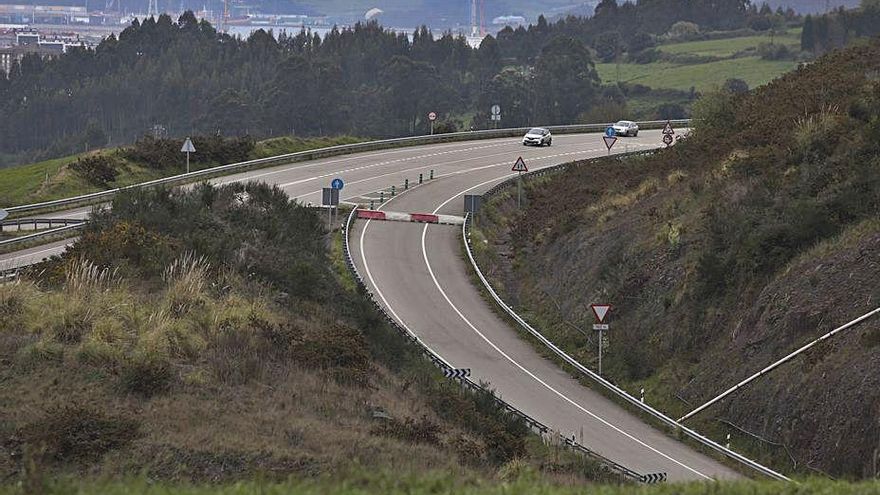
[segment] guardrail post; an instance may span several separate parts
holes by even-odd
[[[405,179],[404,189],[407,190],[408,190],[409,180],[407,179]]]
[[[423,175],[421,172],[419,175],[419,184],[422,184],[423,182]]]

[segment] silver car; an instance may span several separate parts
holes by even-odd
[[[617,136],[630,136],[634,137],[638,135],[639,129],[637,123],[630,121],[621,120],[616,123],[612,126]]]
[[[541,146],[545,145],[550,146],[552,145],[552,137],[550,131],[545,128],[531,128],[522,139],[523,145],[529,146],[527,145]]]

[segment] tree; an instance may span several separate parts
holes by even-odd
[[[594,47],[597,53],[597,57],[603,62],[608,63],[615,61],[620,54],[622,44],[622,40],[619,31],[609,31],[601,34],[596,40]]]
[[[685,39],[698,35],[700,30],[698,25],[692,22],[680,21],[673,24],[670,28],[667,34],[670,39]]]
[[[535,71],[536,84],[540,91],[541,100],[538,114],[546,124],[575,122],[578,115],[592,104],[595,98],[599,80],[595,67],[589,52],[581,41],[569,37],[556,37],[543,48],[536,64]]]
[[[812,16],[808,14],[805,18],[802,30],[801,39],[801,50],[811,52],[815,51],[814,25]]]
[[[741,79],[735,78],[728,78],[724,83],[722,87],[723,90],[734,94],[741,94],[746,93],[750,90],[747,82]]]

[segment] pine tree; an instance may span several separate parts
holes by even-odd
[[[810,52],[814,52],[815,48],[814,29],[813,20],[812,16],[808,14],[805,18],[801,36],[801,50]]]

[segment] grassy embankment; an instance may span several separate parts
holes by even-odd
[[[486,480],[471,476],[452,476],[449,472],[436,471],[414,474],[394,472],[367,473],[363,472],[341,473],[337,476],[305,481],[292,481],[283,483],[249,482],[235,484],[205,485],[157,483],[137,479],[123,482],[80,481],[62,480],[48,485],[45,490],[46,495],[85,494],[119,495],[208,495],[272,495],[276,494],[307,495],[329,494],[348,495],[380,494],[387,495],[494,495],[526,494],[531,495],[571,495],[587,493],[594,495],[862,495],[880,495],[880,482],[854,482],[811,479],[795,484],[776,482],[736,482],[673,484],[622,487],[609,485],[567,486],[554,485],[543,480],[533,471],[527,470],[514,475],[495,480]],[[16,495],[23,492],[15,487],[0,488],[0,495]]]
[[[880,87],[875,76],[880,68],[880,43],[875,43],[837,52],[746,95],[714,94],[697,104],[699,123],[693,137],[654,157],[603,166],[585,166],[526,185],[526,207],[519,212],[509,195],[500,195],[487,205],[482,229],[488,241],[480,250],[481,262],[506,299],[555,342],[584,363],[596,366],[596,338],[572,329],[592,324],[589,303],[605,301],[614,305],[609,351],[602,357],[605,376],[635,394],[644,385],[648,402],[676,418],[800,345],[876,307],[880,296],[880,265],[872,261],[880,254],[880,173]],[[874,319],[815,348],[694,419],[691,424],[722,442],[730,432],[733,447],[786,472],[826,472],[835,476],[876,477],[880,428],[876,420],[880,375],[875,364],[880,357],[880,322]]]
[[[170,164],[158,166],[143,160],[126,156],[125,148],[101,150],[85,154],[74,155],[32,164],[4,168],[0,168],[0,207],[4,207],[74,196],[137,183],[185,172],[185,156],[178,151],[182,142],[173,141],[170,145],[173,156]],[[355,143],[363,140],[353,137],[343,136],[330,138],[306,138],[280,137],[257,142],[238,159],[255,159],[337,145]],[[80,159],[95,156],[110,157],[116,173],[115,179],[108,181],[92,180],[69,167]],[[192,154],[191,171],[229,163],[224,160],[200,160],[200,154]]]
[[[206,185],[187,191],[149,190],[117,196],[110,210],[97,214],[78,241],[62,258],[44,262],[18,283],[0,285],[0,449],[0,479],[36,494],[55,479],[86,478],[85,484],[142,477],[165,483],[217,483],[325,479],[339,480],[346,472],[385,472],[408,477],[436,470],[451,478],[487,483],[528,471],[553,486],[616,480],[591,461],[540,441],[521,421],[501,411],[489,395],[466,392],[435,370],[408,341],[397,335],[355,287],[340,260],[340,241],[330,241],[317,214],[289,201],[282,191],[258,184],[234,184],[217,188]],[[119,484],[102,490],[123,490]]]

